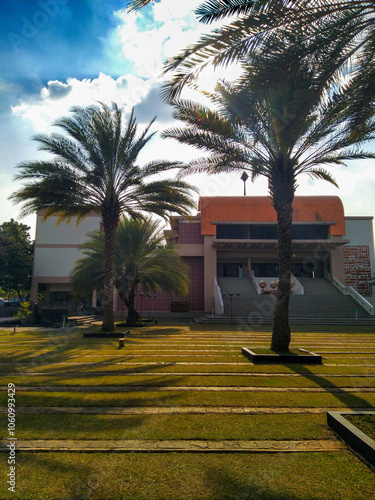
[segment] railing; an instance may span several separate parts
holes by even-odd
[[[374,306],[362,296],[351,286],[350,286],[348,287],[347,287],[351,296],[371,315],[373,316],[375,315]]]
[[[304,287],[294,274],[291,274],[291,282],[293,282],[294,286],[292,290],[294,295],[304,295]]]
[[[335,278],[333,278],[331,274],[326,271],[324,273],[324,278],[328,279],[339,291],[345,295],[349,295],[350,292],[349,291],[347,287],[338,280]]]
[[[255,289],[258,294],[262,294],[262,290],[255,278],[254,270],[249,272],[249,277]]]
[[[324,277],[330,281],[342,293],[346,295],[350,295],[356,302],[372,316],[375,316],[375,309],[373,305],[357,292],[354,288],[350,286],[348,287],[343,284],[335,278],[333,278],[331,274],[325,271]]]
[[[215,314],[219,315],[223,315],[224,313],[224,305],[222,297],[221,290],[218,284],[217,279],[218,278],[214,277],[214,286],[215,310]]]

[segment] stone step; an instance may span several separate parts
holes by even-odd
[[[239,293],[242,295],[244,294],[254,296],[258,295],[253,285],[252,281],[248,278],[226,278],[220,277],[222,278],[217,278],[218,284],[220,288],[222,293],[228,294],[230,292]]]
[[[354,318],[332,317],[328,318],[326,317],[308,316],[298,317],[289,316],[289,323],[292,325],[302,325],[306,324],[317,325],[338,325],[373,326],[375,332],[375,317],[360,318],[356,319]],[[233,320],[233,324],[244,324],[251,325],[255,328],[257,325],[268,324],[272,324],[273,320],[272,316],[265,316],[253,314],[249,314],[248,316],[241,315],[241,316],[234,315]],[[197,323],[208,324],[231,324],[231,319],[230,315],[216,316],[212,316],[207,314],[207,315],[196,316],[193,320]]]

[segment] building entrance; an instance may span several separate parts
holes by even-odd
[[[217,276],[220,277],[244,277],[244,268],[242,263],[218,263],[217,268]]]

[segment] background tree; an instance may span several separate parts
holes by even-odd
[[[272,343],[272,349],[279,351],[289,350],[290,332],[288,315],[292,253],[292,207],[298,176],[304,173],[336,184],[330,173],[323,166],[339,165],[350,159],[374,158],[375,154],[358,149],[359,143],[374,138],[375,120],[365,123],[359,134],[352,134],[349,124],[351,116],[347,103],[350,98],[348,90],[332,90],[330,81],[341,58],[341,49],[346,40],[335,42],[311,54],[309,45],[303,53],[304,36],[298,33],[284,38],[274,37],[271,51],[266,56],[262,53],[252,59],[250,64],[244,61],[244,76],[235,84],[223,83],[211,97],[215,110],[187,101],[176,101],[174,117],[186,123],[186,127],[169,129],[162,135],[199,148],[211,155],[193,161],[184,171],[188,173],[205,172],[211,174],[248,170],[253,180],[261,175],[268,178],[270,194],[277,216],[278,251],[279,255],[279,284],[274,316]]]
[[[114,251],[115,234],[122,212],[136,218],[148,211],[165,218],[171,212],[186,215],[195,205],[190,193],[193,186],[179,180],[165,179],[149,180],[153,176],[182,165],[181,162],[155,160],[142,167],[137,164],[137,159],[140,152],[153,136],[150,130],[153,120],[139,135],[135,115],[131,113],[125,125],[122,112],[115,103],[110,109],[105,103],[99,106],[79,107],[72,108],[72,116],[61,118],[53,124],[62,129],[65,135],[55,133],[49,136],[41,134],[33,137],[39,144],[39,150],[52,153],[53,157],[48,160],[24,162],[19,165],[19,174],[15,177],[25,182],[24,186],[12,195],[14,201],[23,203],[23,216],[43,209],[45,218],[55,214],[59,215],[59,221],[76,217],[78,222],[92,212],[100,215],[104,233],[104,273],[103,296],[104,316],[102,331],[114,331],[113,301]]]
[[[8,296],[14,291],[21,302],[24,295],[29,295],[30,291],[33,257],[33,244],[30,239],[29,227],[11,219],[10,222],[4,222],[0,227],[0,285],[5,291]]]
[[[163,245],[163,239],[160,235],[160,226],[158,222],[150,219],[144,220],[134,220],[122,218],[117,229],[115,237],[115,252],[114,283],[120,297],[124,302],[128,310],[127,323],[134,323],[139,319],[139,315],[135,308],[135,294],[138,286],[145,294],[163,291],[170,295],[185,296],[188,292],[189,282],[188,267],[172,247]],[[72,291],[77,295],[82,297],[96,290],[100,293],[103,289],[104,279],[104,268],[103,264],[104,250],[104,235],[99,231],[91,232],[89,239],[81,246],[84,256],[77,261],[71,275]]]

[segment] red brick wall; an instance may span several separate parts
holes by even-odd
[[[204,244],[204,239],[201,233],[201,223],[180,223],[179,226],[178,243],[183,244]]]
[[[365,245],[359,245],[357,246],[345,246],[343,249],[345,276],[345,285],[353,287],[356,291],[362,295],[371,295],[371,284],[370,286],[371,276],[370,253],[369,246]]]
[[[189,311],[204,311],[204,261],[203,257],[183,257],[184,262],[189,265],[190,269],[189,275],[191,282],[190,289],[187,298],[189,305]]]

